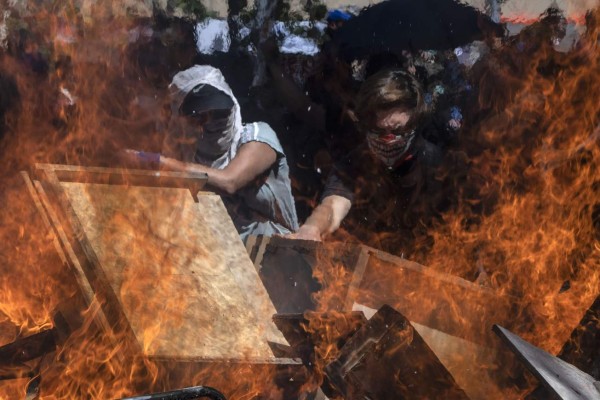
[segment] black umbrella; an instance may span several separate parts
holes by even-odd
[[[334,41],[346,57],[360,57],[382,52],[389,52],[399,54],[404,50],[440,50],[451,49],[482,38],[485,33],[501,34],[503,30],[501,26],[495,23],[488,17],[472,7],[452,0],[388,0],[364,9],[360,14],[347,22],[334,34]]]

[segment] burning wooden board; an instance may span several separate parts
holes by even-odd
[[[504,298],[490,290],[454,276],[435,272],[418,264],[360,244],[327,244],[274,237],[257,237],[247,241],[247,249],[260,273],[271,299],[280,313],[301,313],[315,308],[314,300],[316,291],[329,291],[328,305],[338,311],[361,311],[369,318],[382,306],[389,304],[408,318],[411,325],[471,399],[483,399],[491,397],[503,398],[500,381],[505,378],[497,372],[495,343],[491,330],[492,322],[509,318],[509,299]],[[342,266],[348,273],[341,274],[333,289],[327,288],[323,289],[313,276],[313,270],[332,268]],[[474,364],[485,367],[473,368]]]
[[[313,294],[322,289],[313,277],[313,269],[325,269],[343,265],[349,278],[337,281],[333,298],[339,302],[333,305],[340,311],[349,311],[361,304],[375,310],[386,304],[393,306],[411,321],[479,344],[488,345],[495,342],[490,327],[499,320],[508,325],[511,318],[511,299],[490,289],[451,275],[436,272],[416,263],[361,244],[346,243],[342,245],[328,244],[275,237],[251,237],[247,243],[248,251],[261,275],[269,293],[280,313],[300,312],[314,308]]]
[[[42,177],[36,185],[66,250],[82,290],[99,299],[108,328],[126,332],[139,352],[152,359],[188,361],[220,361],[227,360],[254,363],[282,363],[273,354],[268,342],[286,344],[285,340],[270,320],[275,311],[219,196],[204,191],[192,196],[206,180],[206,176],[146,171],[127,171],[48,165],[38,165]]]
[[[429,399],[438,398],[460,400],[469,399],[437,357],[406,318],[389,306],[384,306],[346,342],[337,358],[324,368],[333,389],[348,399],[356,399],[371,398],[383,400],[392,399]]]
[[[385,304],[391,305],[405,315],[409,320],[470,341],[486,345],[492,344],[491,328],[494,322],[510,320],[511,299],[500,295],[491,289],[483,287],[455,276],[436,272],[417,263],[365,246],[354,272],[347,299],[347,305],[351,308],[354,302],[376,309]]]

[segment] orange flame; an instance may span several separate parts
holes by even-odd
[[[576,50],[568,54],[555,53],[549,40],[533,28],[522,35],[533,47],[521,53],[514,46],[496,51],[482,76],[480,105],[491,112],[480,115],[465,134],[465,147],[452,153],[443,176],[455,191],[455,204],[436,225],[420,233],[410,256],[436,273],[454,275],[473,282],[477,276],[502,298],[510,298],[516,306],[509,315],[517,332],[532,343],[556,354],[595,297],[600,286],[600,250],[598,190],[600,68],[598,42],[600,11],[596,10],[587,19],[587,32]],[[0,177],[3,187],[0,237],[2,277],[0,281],[0,344],[50,328],[58,305],[78,290],[65,282],[63,261],[57,254],[54,241],[17,173],[39,162],[110,165],[116,160],[116,150],[134,145],[151,151],[162,143],[160,128],[153,123],[163,110],[158,103],[150,106],[151,111],[125,118],[125,110],[138,112],[133,94],[146,91],[152,99],[156,89],[146,81],[124,76],[134,70],[123,58],[128,49],[126,33],[131,21],[113,18],[99,5],[97,25],[86,25],[77,19],[72,2],[57,10],[42,7],[31,10],[33,24],[55,61],[47,78],[26,69],[16,57],[3,56],[0,67],[17,78],[21,99],[18,122],[12,125],[2,143]],[[175,375],[177,381],[221,387],[231,399],[284,398],[283,390],[273,384],[274,374],[271,368],[210,366],[201,372],[180,371],[133,354],[124,338],[108,334],[97,327],[98,303],[82,311],[83,323],[41,367],[44,398],[114,398],[166,389]],[[393,293],[393,287],[402,287],[403,272],[376,263],[371,267],[382,269],[371,291],[360,295],[367,301],[376,287],[392,288],[386,297],[405,301],[463,324],[471,316],[460,315],[461,303],[471,301],[469,289],[464,297],[454,298],[438,287],[448,309],[439,311],[417,288],[408,293]],[[331,257],[323,257],[316,273],[325,288],[318,296],[318,311],[347,310],[346,289],[352,279],[352,272]],[[336,357],[336,331],[326,331],[317,352],[323,363]],[[10,398],[23,394],[26,382],[20,381],[12,385],[0,385],[0,397]],[[73,36],[80,40],[85,33],[85,42],[55,44],[56,35]],[[320,330],[323,321],[308,316],[312,330]],[[131,276],[121,289],[131,291],[138,276]],[[143,346],[150,346],[157,331],[149,329]],[[181,315],[156,316],[157,328],[163,317],[176,323]],[[494,363],[479,359],[482,367],[496,373]],[[178,304],[186,303],[185,295],[166,300]],[[476,303],[472,309],[485,315],[485,304]]]
[[[353,300],[376,309],[385,303],[391,304],[416,323],[417,330],[441,358],[459,383],[471,381],[469,394],[478,398],[484,392],[486,398],[521,398],[537,384],[534,380],[519,386],[508,377],[515,371],[488,346],[501,347],[500,342],[478,342],[478,335],[489,335],[492,323],[503,323],[530,342],[554,354],[558,353],[596,297],[600,295],[600,199],[598,175],[600,158],[600,52],[598,46],[600,10],[595,10],[586,17],[587,31],[574,50],[568,53],[557,53],[551,45],[559,26],[536,23],[492,53],[474,72],[479,89],[479,113],[472,116],[460,148],[451,150],[438,176],[452,205],[441,217],[418,225],[412,247],[398,250],[426,267],[411,266],[400,258],[390,261],[372,256]],[[337,250],[331,249],[320,259],[316,275],[325,286],[318,299],[323,310],[349,304],[341,295],[352,279],[347,267],[331,261]],[[377,237],[383,243],[406,243],[400,232]],[[318,350],[325,363],[331,356],[331,342]],[[468,379],[474,365],[485,373]],[[445,333],[444,343],[432,327]],[[487,389],[481,393],[476,381]],[[489,379],[496,382],[494,388],[488,385]],[[448,348],[460,344],[460,351]]]

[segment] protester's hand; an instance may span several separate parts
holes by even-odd
[[[320,242],[322,241],[320,230],[317,227],[308,225],[302,225],[297,232],[283,236],[286,238],[291,239],[308,240]]]

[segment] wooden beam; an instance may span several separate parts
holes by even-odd
[[[169,171],[162,171],[116,168],[90,167],[37,163],[36,168],[42,171],[52,171],[60,182],[69,182],[90,183],[135,186],[158,187],[183,188],[189,189],[195,200],[197,200],[197,194],[205,185],[208,179],[208,175],[204,173],[193,173]]]
[[[325,371],[333,390],[345,398],[352,399],[374,398],[379,400],[406,399],[443,399],[466,400],[467,396],[437,357],[406,318],[389,306],[384,306],[347,341],[336,360],[326,366]]]
[[[510,324],[510,310],[514,300],[509,297],[500,295],[490,288],[483,287],[455,276],[437,272],[432,269],[419,264],[369,247],[365,247],[369,258],[360,269],[361,279],[353,279],[347,303],[355,303],[377,309],[388,303],[412,321],[469,341],[489,346],[494,343],[491,329],[494,323],[502,322]]]
[[[36,184],[45,209],[54,226],[80,287],[90,302],[95,301],[107,322],[104,328],[124,336],[136,353],[164,363],[181,362],[191,366],[215,362],[298,365],[299,361],[275,357],[268,343],[287,343],[270,319],[275,311],[219,196],[201,191],[195,201],[189,193],[179,189],[194,181],[204,184],[204,180],[176,173],[167,177],[144,171],[130,175],[131,171],[48,165],[38,165],[40,180]]]

